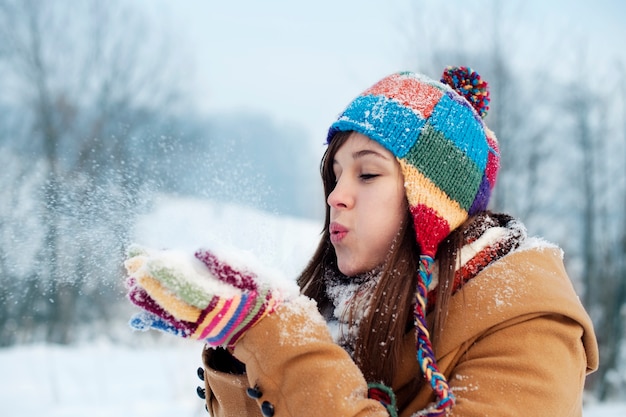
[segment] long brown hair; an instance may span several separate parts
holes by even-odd
[[[354,359],[368,381],[378,381],[391,387],[399,362],[403,337],[413,328],[413,310],[420,250],[416,242],[411,214],[407,209],[407,218],[391,248],[381,274],[380,280],[374,291],[371,308],[366,316],[361,319],[355,344]],[[325,223],[320,242],[311,260],[298,279],[302,293],[316,300],[320,311],[324,314],[332,304],[326,294],[324,275],[330,269],[335,274],[342,276],[338,269],[336,255],[330,240],[329,228],[330,218],[330,207],[326,205]],[[460,245],[460,233],[454,231],[440,246],[438,258],[439,266],[439,289],[437,297],[434,327],[431,332],[434,336],[435,347],[445,323],[445,314],[452,287],[457,256]],[[333,159],[339,148],[345,143],[352,132],[339,132],[334,136],[321,161],[320,168],[325,194],[325,202],[333,189],[336,181],[332,166]],[[416,379],[415,384],[421,383],[421,379]]]

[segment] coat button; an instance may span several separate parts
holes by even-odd
[[[247,394],[250,398],[254,399],[258,399],[262,397],[262,393],[258,388],[256,385],[254,388],[247,388]]]
[[[199,386],[198,386],[196,390],[197,395],[202,399],[206,399],[206,390],[203,388]]]
[[[204,381],[204,369],[201,367],[200,366],[197,370],[197,374],[199,379],[203,381]]]
[[[261,409],[263,416],[268,417],[272,417],[274,414],[274,407],[270,402],[266,401],[264,401],[261,406]]]

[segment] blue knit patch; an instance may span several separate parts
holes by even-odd
[[[441,132],[460,149],[474,161],[482,172],[485,168],[487,163],[488,149],[486,142],[485,133],[482,125],[475,114],[464,101],[452,99],[449,94],[445,94],[435,107],[428,122],[437,130]]]
[[[189,335],[185,329],[177,327],[173,324],[149,312],[143,311],[134,315],[129,322],[130,327],[135,330],[144,331],[151,329],[159,330],[160,331],[182,337],[188,337]]]
[[[250,296],[250,292],[243,292],[240,300],[235,312],[232,316],[224,326],[222,330],[216,335],[205,340],[209,342],[209,344],[222,343],[227,336],[231,336],[234,329],[234,326],[241,316],[243,310]]]
[[[397,157],[401,158],[405,156],[414,145],[426,121],[411,109],[395,101],[382,96],[367,95],[358,97],[353,101],[339,118],[330,128],[331,132],[352,130],[367,136],[381,144]]]

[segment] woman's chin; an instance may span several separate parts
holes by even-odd
[[[349,277],[360,275],[372,269],[365,266],[356,265],[347,263],[343,263],[339,261],[338,264],[338,268],[341,273],[346,276]]]

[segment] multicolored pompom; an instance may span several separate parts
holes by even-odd
[[[490,96],[489,95],[488,85],[486,81],[482,80],[479,74],[468,67],[462,66],[460,67],[448,66],[444,71],[440,81],[448,85],[461,95],[466,98],[482,118],[485,118],[489,109]]]

